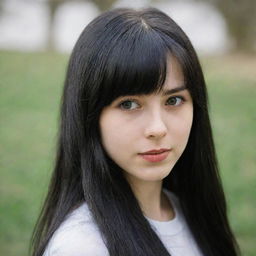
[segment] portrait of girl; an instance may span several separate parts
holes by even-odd
[[[70,58],[62,97],[59,132],[56,160],[47,196],[33,234],[32,256],[38,256],[233,256],[239,255],[239,250],[228,221],[226,203],[218,168],[208,110],[207,92],[203,74],[198,58],[190,41],[181,28],[167,15],[155,8],[148,8],[143,10],[123,9],[116,9],[103,13],[93,20],[84,30],[77,41]]]

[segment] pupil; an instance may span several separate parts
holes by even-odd
[[[173,105],[175,105],[177,100],[175,99],[177,98],[171,98],[170,100],[169,98],[169,103]]]
[[[125,101],[127,102],[123,102],[123,107],[127,109],[131,108],[131,101]]]

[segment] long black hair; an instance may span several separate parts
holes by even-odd
[[[238,248],[229,225],[226,212],[226,203],[219,175],[207,106],[207,94],[203,74],[196,54],[189,40],[183,31],[169,16],[153,7],[141,10],[125,9],[117,9],[106,12],[97,17],[84,29],[77,42],[70,57],[62,99],[61,116],[56,162],[47,197],[33,235],[33,256],[41,256],[53,234],[69,213],[83,202],[86,202],[101,233],[110,255],[132,256],[137,255],[145,256],[170,255],[144,216],[134,195],[120,168],[106,155],[101,142],[99,126],[99,117],[103,108],[119,96],[139,94],[148,94],[160,89],[163,85],[166,75],[167,57],[175,58],[181,66],[187,87],[193,100],[193,122],[188,143],[185,150],[171,172],[163,181],[163,187],[174,192],[178,197],[187,222],[198,245],[204,255],[211,256],[238,256]]]

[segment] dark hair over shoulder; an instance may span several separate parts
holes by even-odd
[[[106,12],[97,17],[84,29],[74,48],[69,62],[62,101],[58,148],[56,162],[47,197],[35,230],[33,244],[33,256],[42,255],[48,242],[67,214],[85,200],[105,240],[110,256],[123,255],[165,256],[169,254],[145,218],[133,193],[118,166],[107,157],[102,146],[99,129],[99,117],[102,109],[118,97],[129,94],[148,94],[160,89],[163,85],[166,75],[167,57],[175,58],[181,66],[187,87],[192,97],[194,110],[193,123],[188,143],[184,152],[169,175],[164,180],[163,186],[176,193],[179,198],[184,215],[203,254],[209,256],[238,256],[238,248],[229,226],[227,218],[225,198],[219,176],[207,106],[207,94],[203,76],[197,56],[189,40],[183,31],[169,16],[154,8],[140,10],[126,9],[117,9]]]

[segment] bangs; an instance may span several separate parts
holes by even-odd
[[[167,56],[170,51],[161,38],[154,30],[148,30],[140,26],[139,31],[127,31],[126,35],[122,35],[113,45],[107,59],[100,91],[104,101],[101,101],[105,106],[110,104],[114,100],[120,96],[149,94],[161,90],[166,77]]]

